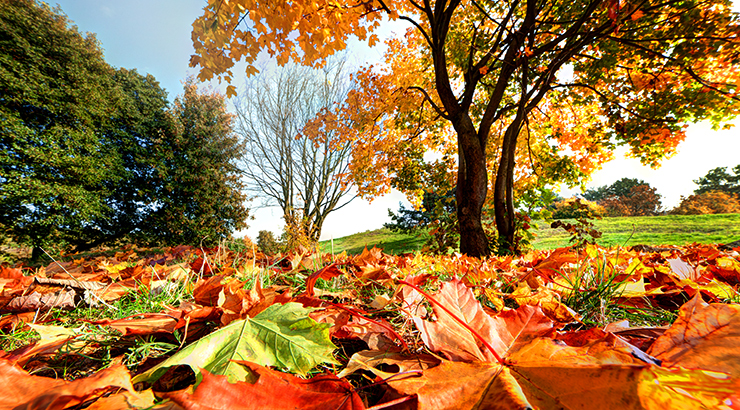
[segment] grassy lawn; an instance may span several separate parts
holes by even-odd
[[[596,228],[604,234],[597,242],[604,246],[631,246],[639,244],[654,245],[683,245],[695,242],[700,243],[725,243],[740,239],[740,214],[718,214],[716,215],[669,215],[650,217],[623,217],[605,218],[595,221]],[[346,250],[348,254],[359,254],[365,246],[377,246],[392,255],[421,249],[426,237],[394,233],[387,229],[380,229],[334,239],[333,244],[333,253],[339,253]],[[538,249],[551,249],[568,245],[569,236],[563,229],[551,229],[548,223],[537,221],[537,228],[533,231],[537,237],[533,246]],[[320,245],[323,252],[332,252],[332,241],[322,241]]]
[[[358,254],[362,252],[365,246],[369,248],[376,246],[383,249],[386,254],[399,254],[409,252],[413,252],[421,249],[426,240],[427,234],[414,235],[410,235],[399,233],[394,233],[389,229],[383,228],[377,230],[362,232],[333,240],[333,249],[331,240],[320,242],[320,250],[323,252],[336,254],[345,251],[349,254]]]
[[[595,221],[596,228],[604,234],[598,243],[604,246],[631,246],[639,244],[656,245],[683,245],[691,243],[727,243],[740,238],[740,214],[718,214],[714,215],[669,215],[650,217],[625,217],[605,218]],[[567,245],[569,237],[562,229],[551,229],[548,224],[540,222],[536,231],[537,239],[534,247],[541,249],[555,248]]]

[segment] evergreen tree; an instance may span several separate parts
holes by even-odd
[[[184,93],[176,99],[171,114],[176,127],[172,138],[160,140],[154,148],[157,159],[156,208],[147,226],[148,238],[160,244],[203,244],[213,245],[230,236],[232,231],[245,228],[248,211],[245,204],[244,186],[237,163],[244,151],[244,145],[233,131],[233,116],[227,112],[224,96],[216,93],[200,93],[191,78],[184,85]]]
[[[716,191],[737,195],[740,195],[740,165],[736,165],[732,170],[732,174],[727,172],[727,167],[718,167],[710,170],[705,176],[693,181],[700,186],[694,192],[695,194],[699,194]]]

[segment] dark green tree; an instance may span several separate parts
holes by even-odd
[[[153,154],[153,150],[157,145],[165,144],[173,138],[175,130],[173,118],[168,112],[167,94],[152,75],[143,76],[136,71],[121,68],[113,75],[118,93],[116,104],[116,116],[98,132],[108,157],[112,159],[111,169],[118,178],[103,181],[108,194],[104,201],[107,208],[100,214],[93,217],[89,228],[72,241],[78,251],[125,238],[130,241],[145,242],[152,229],[148,227],[148,219],[156,208],[158,201],[156,188],[159,174],[156,170],[158,159]]]
[[[713,191],[718,191],[738,195],[740,194],[740,165],[736,165],[732,170],[732,174],[727,171],[727,167],[718,167],[711,170],[704,176],[693,182],[700,186],[693,192],[696,194],[700,194]]]
[[[0,1],[0,222],[0,233],[17,242],[34,246],[34,257],[40,256],[41,246],[71,245],[80,250],[122,239],[148,243],[202,243],[213,243],[244,226],[247,213],[240,191],[242,187],[234,161],[243,147],[231,130],[231,116],[226,113],[222,97],[199,93],[190,83],[171,110],[164,91],[153,77],[140,75],[135,70],[115,69],[105,63],[100,46],[93,35],[82,36],[60,11],[32,0]]]
[[[248,215],[244,186],[237,163],[244,153],[244,145],[233,131],[233,116],[227,112],[224,96],[216,93],[200,92],[190,78],[184,86],[184,94],[177,97],[171,112],[175,126],[174,136],[157,141],[153,148],[153,154],[157,159],[156,169],[157,177],[155,185],[157,202],[153,205],[156,209],[142,229],[149,240],[161,244],[198,244],[215,245],[220,240],[230,237],[234,230],[245,228]]]
[[[17,241],[34,246],[34,257],[39,255],[41,246],[51,243],[65,243],[89,227],[92,217],[102,214],[106,208],[105,200],[110,193],[105,181],[119,181],[115,166],[116,156],[110,156],[97,135],[97,130],[105,126],[115,111],[113,69],[103,61],[102,51],[93,35],[82,36],[59,11],[31,0],[0,1],[0,215],[5,227],[5,234]]]
[[[586,200],[598,202],[607,199],[607,198],[628,196],[633,187],[644,185],[649,185],[645,181],[634,178],[623,178],[616,181],[612,184],[586,190],[583,196]]]

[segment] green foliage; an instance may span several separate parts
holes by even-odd
[[[246,196],[242,191],[244,186],[236,162],[243,153],[244,145],[234,133],[232,127],[233,115],[226,113],[226,103],[224,97],[216,93],[200,93],[191,78],[184,86],[184,94],[178,97],[171,112],[175,123],[175,133],[172,138],[160,140],[154,148],[157,159],[156,208],[147,223],[146,238],[150,243],[166,244],[202,244],[212,246],[229,237],[234,230],[245,228],[249,210],[245,207]]]
[[[101,49],[93,36],[84,37],[74,28],[69,28],[66,17],[44,5],[28,0],[0,3],[0,129],[0,216],[10,236],[18,242],[40,246],[69,239],[88,227],[91,218],[104,212],[106,208],[105,199],[109,193],[105,181],[116,181],[120,179],[115,170],[116,157],[111,157],[96,134],[96,130],[106,125],[114,112],[114,103],[117,99],[113,84],[113,70],[104,62]]]
[[[434,253],[445,253],[453,251],[459,247],[459,234],[455,204],[455,190],[449,190],[442,196],[434,192],[424,192],[420,209],[407,209],[401,204],[397,214],[389,210],[389,215],[393,222],[384,224],[384,227],[396,232],[411,234],[423,231],[428,232],[429,236],[425,244],[425,248]]]
[[[335,363],[332,353],[335,348],[329,337],[329,324],[319,324],[308,316],[312,309],[303,307],[299,303],[292,302],[282,305],[272,305],[254,317],[236,321],[215,331],[182,349],[172,356],[146,372],[133,378],[133,383],[145,381],[153,382],[163,375],[169,367],[184,364],[191,366],[196,375],[203,368],[214,374],[227,376],[230,382],[251,380],[251,376],[247,369],[231,360],[246,360],[266,366],[274,366],[304,375],[320,363]]]
[[[563,228],[570,236],[569,242],[576,248],[583,248],[587,243],[595,244],[597,239],[602,236],[602,232],[595,228],[593,221],[594,217],[600,219],[600,216],[592,214],[588,204],[579,199],[577,199],[569,203],[570,210],[567,213],[574,215],[578,215],[575,219],[574,223],[565,222],[561,220],[554,221],[551,225],[552,229]]]
[[[268,255],[274,255],[280,252],[281,248],[281,244],[275,239],[274,234],[270,231],[264,230],[260,230],[258,234],[257,241],[257,246],[260,251]]]
[[[549,221],[553,218],[552,207],[558,196],[547,184],[552,181],[547,178],[538,178],[537,184],[519,192],[515,199],[515,208],[518,209],[513,218],[514,226],[513,242],[510,243],[495,232],[492,224],[484,224],[484,228],[491,242],[491,246],[496,254],[503,255],[512,254],[516,255],[521,254],[532,248],[536,236],[533,230],[536,226],[535,221],[540,220]],[[484,208],[485,212],[493,218],[494,210]]]
[[[34,258],[41,255],[40,249],[74,247],[79,251],[123,239],[142,243],[189,244],[214,244],[234,230],[245,227],[246,211],[235,161],[243,148],[231,131],[231,117],[226,113],[223,97],[199,93],[190,82],[171,110],[165,92],[153,77],[140,75],[135,70],[115,69],[108,65],[94,36],[83,37],[61,12],[30,0],[0,3],[0,124],[0,218],[3,222],[2,233],[18,243],[34,247]]]
[[[710,170],[705,176],[693,181],[700,186],[693,192],[696,194],[701,194],[713,191],[723,192],[738,195],[740,195],[740,165],[736,165],[732,170],[732,174],[727,172],[727,167],[718,167]]]
[[[114,160],[111,167],[118,178],[102,181],[108,193],[104,200],[106,207],[100,215],[94,215],[87,229],[72,240],[78,251],[83,251],[104,243],[110,243],[128,235],[129,240],[143,242],[145,237],[153,230],[145,227],[148,219],[156,208],[158,197],[157,189],[160,175],[157,171],[158,159],[154,152],[156,147],[171,139],[174,134],[174,122],[168,110],[167,94],[152,75],[143,76],[132,70],[121,69],[115,72],[114,79],[120,93],[116,108],[116,116],[104,127],[100,131],[100,140],[107,152],[108,157]]]

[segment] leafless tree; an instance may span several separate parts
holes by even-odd
[[[239,98],[235,104],[238,118],[237,131],[245,140],[248,148],[244,160],[244,172],[254,193],[265,200],[263,206],[276,205],[281,208],[287,225],[297,227],[305,237],[312,241],[319,240],[322,227],[328,215],[349,203],[355,196],[350,194],[351,186],[346,178],[351,147],[349,143],[340,143],[336,135],[323,135],[322,142],[313,141],[301,133],[305,125],[323,109],[344,100],[350,83],[344,71],[345,61],[336,61],[321,69],[312,69],[300,66],[290,66],[262,70],[258,75],[248,78],[245,89],[239,93]]]

